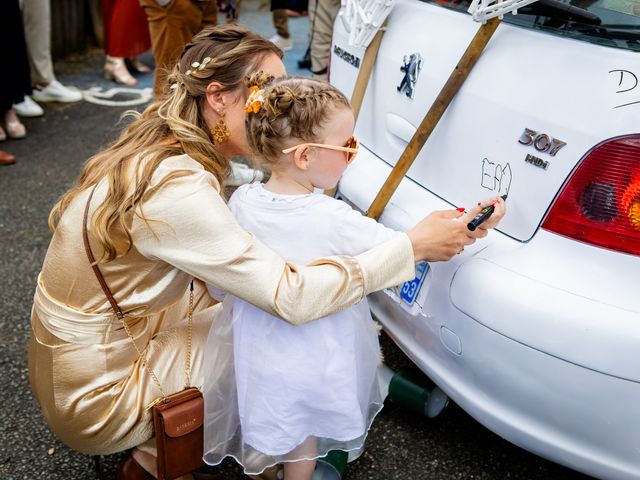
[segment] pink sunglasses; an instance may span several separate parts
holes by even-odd
[[[282,150],[282,154],[287,154],[295,151],[295,156],[300,155],[301,151],[307,147],[315,147],[344,152],[348,153],[347,158],[347,164],[352,162],[357,154],[359,149],[359,142],[357,136],[353,136],[349,138],[344,146],[338,146],[325,144],[309,143],[304,143]]]

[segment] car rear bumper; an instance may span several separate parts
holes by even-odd
[[[430,317],[414,317],[400,309],[392,299],[383,293],[377,293],[370,300],[374,316],[382,322],[385,329],[407,356],[467,412],[486,427],[515,444],[548,459],[599,478],[616,479],[640,479],[640,467],[638,452],[640,448],[640,417],[637,412],[640,399],[640,384],[576,365],[522,344],[492,330],[459,311],[444,325],[434,314]],[[461,353],[452,352],[452,337],[459,341]]]

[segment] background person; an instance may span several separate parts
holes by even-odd
[[[129,72],[126,63],[135,71],[139,73],[149,73],[151,69],[138,60],[137,56],[148,50],[151,46],[147,18],[138,0],[102,0],[103,12],[103,25],[105,40],[105,48],[106,58],[104,68],[105,78],[129,86],[137,85],[137,81]]]
[[[23,101],[26,95],[31,92],[31,82],[22,20],[18,0],[6,0],[0,4],[0,44],[5,47],[2,61],[4,66],[0,78],[0,119],[3,123],[0,127],[0,142],[8,138],[19,139],[26,137],[26,128],[20,121],[13,106]],[[15,162],[15,157],[5,153],[1,162],[6,165]]]
[[[292,39],[290,34],[288,22],[288,13],[286,8],[274,8],[274,4],[279,3],[275,0],[272,0],[271,7],[273,25],[276,31],[276,33],[269,39],[283,51],[290,51],[293,47]]]
[[[326,81],[327,77],[328,66],[333,30],[333,26],[341,5],[340,0],[309,0],[310,49],[311,69],[314,78]]]
[[[24,100],[14,105],[15,109],[20,116],[27,117],[35,117],[43,115],[44,111],[34,100],[38,102],[55,102],[70,103],[82,100],[82,93],[64,86],[55,78],[51,53],[51,25],[50,0],[22,0],[21,4],[25,33],[33,92],[32,97],[26,96]]]
[[[205,27],[215,25],[217,20],[217,0],[139,0],[147,16],[155,64],[154,81],[154,96],[159,99],[166,93],[165,81],[168,74],[180,57],[185,45],[199,32]]]

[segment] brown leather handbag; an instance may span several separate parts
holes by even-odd
[[[203,459],[204,405],[202,393],[195,387],[190,386],[192,331],[193,297],[193,281],[190,286],[187,345],[185,368],[186,389],[170,395],[166,395],[154,371],[147,362],[143,353],[136,343],[125,320],[125,316],[118,305],[99,268],[92,252],[87,231],[87,222],[90,203],[96,187],[94,187],[88,198],[83,217],[83,240],[86,253],[95,274],[116,316],[122,323],[138,354],[141,361],[158,388],[162,396],[153,403],[152,410],[157,449],[158,480],[171,480],[188,473],[204,465]]]

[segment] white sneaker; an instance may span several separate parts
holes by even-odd
[[[36,101],[43,102],[57,102],[70,103],[82,100],[82,94],[80,91],[66,87],[56,80],[53,80],[47,87],[40,89],[34,88],[32,96]]]
[[[38,117],[44,114],[42,107],[32,100],[29,96],[25,95],[23,102],[13,105],[13,108],[19,116],[24,117]]]
[[[279,35],[280,34],[275,34],[274,36],[270,38],[271,43],[272,42],[282,50],[285,51],[291,50],[293,48],[292,39],[291,37],[287,38],[285,38]]]

